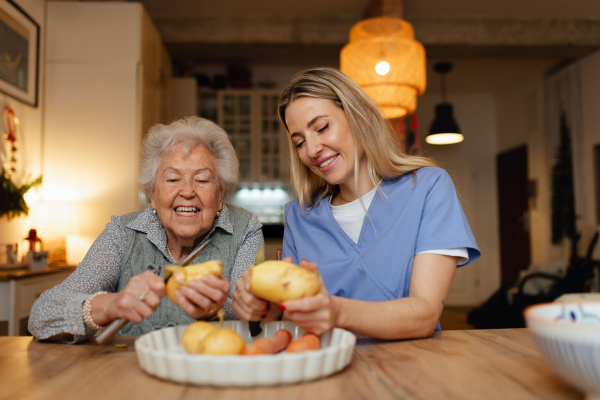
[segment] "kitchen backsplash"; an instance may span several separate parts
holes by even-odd
[[[235,192],[225,202],[245,209],[256,215],[261,223],[266,224],[284,224],[284,205],[296,197],[290,194],[291,189],[289,185],[281,183],[240,183],[237,187]]]

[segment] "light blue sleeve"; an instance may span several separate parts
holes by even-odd
[[[468,252],[468,262],[462,265],[467,265],[480,257],[480,252],[473,235],[450,177],[444,170],[439,174],[426,196],[417,237],[415,253],[439,249],[447,249],[466,248]]]
[[[291,228],[290,230],[288,215],[291,217],[293,202],[286,204],[284,212],[285,214],[285,220],[283,241],[282,258],[291,256],[294,264],[299,265],[299,262],[293,235]]]

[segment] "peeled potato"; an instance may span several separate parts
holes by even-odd
[[[187,286],[191,280],[200,279],[209,274],[212,274],[220,278],[222,274],[222,268],[220,263],[214,260],[203,263],[190,265],[185,267],[174,265],[169,265],[164,268],[165,274],[171,274],[171,276],[168,280],[166,286],[166,292],[171,301],[175,302],[174,293],[182,286]]]
[[[245,347],[245,342],[242,337],[232,330],[224,328],[225,329],[218,329],[207,336],[199,345],[198,354],[217,355],[232,355],[241,354]]]
[[[289,300],[293,300],[316,295],[320,289],[318,278],[312,271],[302,268],[290,263],[281,261],[267,261],[250,268],[251,281],[250,282],[250,290],[258,297],[267,301],[279,304]]]
[[[212,324],[208,322],[202,321],[197,321],[187,326],[183,333],[181,338],[181,342],[186,351],[191,354],[198,354],[199,352],[198,347],[199,349],[200,344],[208,335],[217,330],[217,328]]]

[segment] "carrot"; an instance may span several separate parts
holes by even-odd
[[[290,343],[287,347],[286,352],[291,353],[302,352],[310,350],[318,350],[320,347],[320,342],[319,338],[316,334],[312,333],[306,333],[300,338]]]
[[[291,334],[286,330],[283,329],[276,332],[272,338],[261,338],[254,341],[250,345],[246,346],[242,354],[247,355],[276,354],[284,350],[291,343]]]

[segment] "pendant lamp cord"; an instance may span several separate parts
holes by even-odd
[[[420,137],[418,121],[416,112],[412,114],[411,123],[411,131],[413,131],[415,135],[414,138],[414,142],[408,151],[408,154],[412,155],[416,155],[420,156],[423,152],[421,147],[420,144]]]
[[[404,117],[400,118],[400,121],[396,130],[396,135],[397,137],[404,146],[405,142],[405,137],[406,129],[405,118],[407,117]]]
[[[442,102],[445,103],[447,102],[446,97],[446,86],[445,79],[446,73],[443,72],[439,75],[441,75],[441,86]]]

